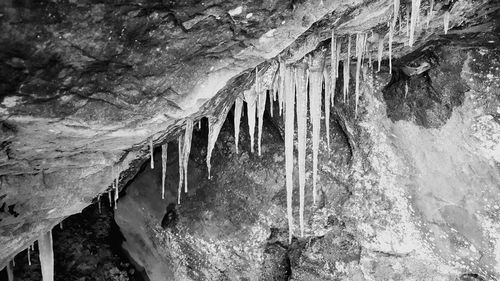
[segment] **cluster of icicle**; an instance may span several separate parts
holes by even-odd
[[[241,95],[236,97],[234,107],[234,128],[236,152],[239,153],[239,142],[240,124],[244,101],[247,107],[247,120],[249,129],[251,153],[254,153],[255,141],[255,128],[257,124],[257,154],[261,155],[263,120],[267,100],[269,99],[269,114],[273,116],[273,103],[277,101],[280,115],[284,112],[285,126],[285,143],[287,206],[290,240],[293,234],[292,201],[293,180],[292,182],[294,129],[295,113],[297,118],[298,170],[299,168],[300,234],[304,236],[304,210],[306,138],[308,103],[312,128],[313,164],[313,202],[316,203],[318,168],[318,154],[320,139],[320,130],[323,84],[325,89],[325,126],[328,148],[330,143],[329,128],[330,107],[333,106],[339,68],[342,41],[332,31],[331,52],[327,63],[325,63],[323,54],[308,58],[294,66],[286,65],[284,61],[271,65],[265,72],[255,68],[255,84]],[[370,51],[368,41],[378,40],[378,71],[380,71],[384,48],[384,37],[372,34],[371,38],[360,32],[355,35],[355,51],[356,63],[354,97],[355,103],[355,116],[357,116],[360,94],[360,76],[363,62]],[[184,133],[178,137],[179,169],[179,179],[177,201],[179,205],[183,188],[186,193],[188,185],[187,173],[193,128],[193,119],[186,118]],[[207,116],[209,130],[206,161],[209,180],[211,177],[211,156],[218,136],[230,108],[226,107],[217,116]],[[406,21],[406,32],[409,38],[408,46],[413,46],[415,39],[415,32],[419,19],[420,0],[412,0],[411,11],[407,8]],[[352,41],[353,35],[347,35],[345,55],[343,62],[343,101],[348,102],[349,90]],[[400,0],[393,0],[393,17],[389,24],[388,43],[389,73],[392,73],[392,46],[395,27],[399,16],[399,31],[403,30],[400,12]],[[168,143],[161,145],[162,151],[162,200],[165,197],[167,153]],[[153,139],[150,139],[150,166],[154,168],[153,150],[154,148]],[[115,209],[118,197],[117,176],[112,186],[115,191]],[[448,27],[449,13],[445,13],[445,34]],[[428,14],[427,23],[432,15],[433,0]],[[367,57],[371,66],[371,56]],[[200,119],[197,125],[201,125]]]
[[[38,240],[39,255],[42,277],[43,281],[54,281],[54,257],[53,248],[52,231],[48,231],[48,232],[42,235]],[[13,266],[15,266],[14,260],[13,260],[7,264],[6,269],[8,281],[14,281]],[[34,244],[30,244],[27,249],[27,255],[28,263],[31,267],[31,253],[34,249]]]

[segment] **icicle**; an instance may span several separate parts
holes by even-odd
[[[28,265],[31,266],[31,244],[27,249],[27,255],[28,261]]]
[[[305,173],[306,146],[307,128],[307,73],[305,64],[300,64],[296,69],[296,93],[297,129],[298,157],[299,185],[299,214],[301,237],[304,235],[304,209],[305,187],[305,182],[306,178]]]
[[[108,190],[109,205],[111,208],[112,206],[112,200],[111,189]]]
[[[400,0],[394,0],[393,5],[393,24],[394,28],[396,26],[396,22],[398,18],[399,14],[400,4]]]
[[[433,14],[434,2],[434,0],[431,0],[430,3],[429,10],[427,14],[426,22],[426,26],[428,29],[430,22],[431,18]]]
[[[223,111],[216,117],[211,115],[208,119],[209,121],[209,128],[208,139],[207,150],[206,161],[208,173],[208,179],[211,179],[211,156],[216,142],[221,129],[226,119],[228,111],[230,110],[230,107],[224,107]]]
[[[412,0],[411,22],[410,30],[409,47],[413,46],[414,42],[415,31],[418,20],[420,9],[421,0]]]
[[[262,138],[263,120],[266,103],[266,91],[264,90],[265,91],[258,92],[257,103],[258,124],[258,155],[261,156],[261,146]]]
[[[357,117],[358,106],[359,98],[359,80],[361,68],[361,63],[363,59],[363,51],[365,47],[364,45],[366,42],[365,40],[366,34],[362,34],[358,33],[356,36],[356,51],[357,59],[355,89],[355,117]]]
[[[244,92],[245,102],[246,100],[247,106],[247,118],[248,122],[250,139],[251,144],[251,153],[254,153],[254,143],[255,129],[256,107],[256,98],[255,89],[253,88],[249,90]]]
[[[408,89],[409,91],[408,86],[408,81],[406,81],[405,84],[405,96],[404,97],[406,98],[408,93]]]
[[[167,155],[168,147],[168,143],[166,143],[161,146],[162,150],[162,199],[165,199],[165,191],[166,173],[167,163],[167,159],[168,153]]]
[[[331,77],[330,79],[331,83],[331,87],[330,104],[332,105],[334,104],[334,100],[336,84],[336,80],[338,68],[337,69],[338,63],[337,48],[337,44],[336,39],[334,35],[334,31],[332,29],[331,48],[331,55],[330,59],[331,71]]]
[[[99,194],[97,199],[98,203],[98,209],[100,215],[101,213],[101,201],[100,197],[101,199],[101,194]]]
[[[13,270],[11,264],[11,262],[8,262],[6,268],[7,273],[8,281],[14,281],[14,277]],[[43,280],[45,281],[45,279]]]
[[[352,36],[348,35],[348,44],[347,57],[344,61],[343,66],[343,75],[344,81],[343,90],[344,98],[344,102],[348,101],[347,97],[349,93],[349,85],[350,73],[350,69],[351,41],[351,37]]]
[[[63,225],[62,220],[59,224],[60,230],[63,230]]]
[[[320,139],[321,117],[321,95],[322,89],[321,85],[322,79],[322,69],[321,62],[318,62],[317,56],[313,61],[310,67],[309,86],[310,84],[309,99],[309,110],[311,118],[312,128],[313,159],[313,203],[316,204],[316,187],[317,183],[318,163],[318,156]]]
[[[327,142],[327,146],[328,152],[330,149],[330,136],[329,132],[330,116],[330,107],[332,92],[331,93],[332,88],[331,85],[332,83],[330,73],[331,73],[331,69],[330,69],[325,65],[324,69],[323,70],[323,79],[325,87],[325,91],[324,89],[325,95],[324,100],[325,100],[324,104],[325,112],[325,126]]]
[[[284,90],[285,78],[285,64],[283,60],[281,58],[279,61],[279,82],[278,95],[279,111],[279,115],[282,116],[283,110],[284,97],[284,93],[285,89]]]
[[[371,44],[365,44],[366,48],[366,55],[368,56],[369,62],[369,67],[373,69],[372,62],[372,57],[371,53],[372,53],[370,49],[369,51],[370,45]]]
[[[409,38],[410,34],[410,21],[409,23],[410,17],[410,11],[408,5],[406,5],[406,33]],[[411,0],[413,1],[415,0]]]
[[[239,95],[236,99],[235,103],[234,116],[234,132],[235,144],[236,152],[238,155],[239,147],[239,141],[240,123],[241,117],[243,104],[243,100]]]
[[[118,178],[115,178],[114,181],[114,186],[115,192],[114,201],[115,209],[117,209],[117,201],[119,198],[118,182]]]
[[[392,46],[393,38],[394,26],[392,25],[390,25],[389,30],[389,73],[392,74]]]
[[[382,59],[383,55],[383,51],[384,43],[383,39],[382,35],[379,41],[378,48],[378,67],[377,72],[380,72]]]
[[[179,135],[178,140],[178,157],[179,161],[178,166],[179,175],[178,192],[178,204],[180,204],[180,199],[182,191],[182,186],[184,178],[183,162],[183,148],[182,150],[183,144],[183,136]]]
[[[12,260],[12,264],[14,268],[16,266],[15,259],[14,257]]]
[[[295,96],[293,86],[294,86],[291,68],[287,67],[284,70],[284,76],[282,76],[285,90],[283,94],[285,99],[285,154],[286,176],[287,204],[287,214],[289,230],[289,243],[291,243],[293,232],[293,214],[292,205],[293,183],[293,164],[294,160],[293,158],[294,124]]]
[[[399,27],[398,31],[401,32],[402,28],[402,16],[400,12],[399,15]]]
[[[198,126],[198,131],[201,130],[201,124],[202,126],[201,122],[202,123],[201,119],[200,119],[197,124]]]
[[[151,169],[154,169],[154,162],[153,153],[154,149],[153,142],[153,138],[151,138],[150,141],[150,165]]]
[[[184,184],[184,192],[187,193],[188,191],[188,165],[191,146],[193,127],[193,123],[192,119],[187,118],[189,119],[186,119],[186,125],[183,144],[183,162]]]
[[[450,14],[447,10],[444,14],[444,18],[443,16],[444,22],[444,33],[447,34],[449,29]]]
[[[343,83],[344,81],[343,88],[343,100],[345,104],[347,101],[348,88],[349,74],[348,60],[346,59],[344,59],[343,64]]]
[[[41,267],[42,277],[43,281],[54,281],[54,259],[53,248],[52,235],[51,231],[44,234],[38,239],[39,251],[39,255]]]

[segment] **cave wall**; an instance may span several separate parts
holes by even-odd
[[[433,57],[438,57],[440,61],[427,71],[412,77],[378,73],[366,67],[362,81],[361,116],[356,120],[353,113],[354,97],[344,104],[338,94],[331,123],[333,140],[329,151],[323,136],[320,151],[320,199],[316,205],[312,205],[311,176],[308,172],[306,199],[306,236],[300,237],[297,224],[291,245],[287,240],[286,206],[284,182],[284,152],[280,129],[283,125],[280,117],[267,118],[262,158],[250,153],[248,135],[243,127],[240,154],[235,153],[231,119],[227,121],[217,143],[213,160],[214,178],[208,181],[203,161],[206,130],[196,133],[189,168],[189,193],[182,194],[181,205],[175,205],[177,194],[176,143],[170,143],[167,200],[160,199],[161,172],[147,168],[127,187],[127,194],[121,199],[115,216],[127,239],[124,246],[147,270],[153,280],[448,280],[494,280],[500,277],[500,243],[498,153],[500,146],[498,115],[499,69],[498,50],[465,48],[447,45],[432,47]],[[418,117],[409,109],[400,114],[402,108],[409,108],[422,101],[430,105]],[[298,190],[294,189],[294,218],[298,217]],[[412,80],[405,98],[405,80]],[[310,171],[311,156],[309,143],[307,164]],[[432,90],[433,96],[421,89]],[[399,107],[387,106],[399,102]],[[293,179],[297,187],[296,171]]]

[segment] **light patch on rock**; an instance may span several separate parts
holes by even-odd
[[[2,105],[8,108],[16,106],[20,100],[20,97],[12,96],[10,97],[5,97],[2,103]]]
[[[228,14],[231,16],[235,16],[241,14],[243,10],[242,6],[239,6],[233,9],[228,11]]]

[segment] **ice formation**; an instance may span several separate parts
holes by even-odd
[[[299,186],[299,221],[301,236],[302,237],[304,233],[304,209],[305,187],[305,179],[306,181],[305,172],[306,148],[307,126],[307,102],[299,102],[302,101],[307,101],[307,70],[305,64],[301,63],[296,68],[296,75],[295,79],[296,87],[296,99],[298,102],[296,103],[297,123],[297,133],[298,155]]]
[[[309,110],[311,119],[312,127],[312,135],[313,157],[313,203],[316,204],[316,191],[318,168],[318,155],[320,139],[321,117],[322,84],[323,59],[318,53],[312,60],[310,65],[309,78],[310,91],[309,92]]]
[[[392,44],[393,40],[394,26],[391,24],[390,23],[389,30],[389,56],[389,73],[392,74]]]
[[[377,72],[380,72],[381,67],[381,63],[383,55],[383,51],[384,43],[383,38],[385,37],[381,37],[379,41],[378,48],[378,65]]]
[[[333,106],[334,101],[336,86],[336,82],[338,67],[338,58],[339,58],[337,50],[337,41],[334,34],[334,32],[332,29],[331,46],[330,63],[331,75],[330,79],[331,83],[330,98],[330,102]]]
[[[162,199],[166,198],[165,197],[165,189],[166,173],[167,163],[167,159],[168,143],[166,143],[161,146],[162,152]]]
[[[249,90],[244,92],[245,102],[246,100],[247,106],[247,118],[249,129],[251,152],[252,153],[254,153],[254,149],[255,143],[254,139],[255,135],[255,129],[256,109],[257,97],[255,92],[255,88],[253,87]]]
[[[409,45],[410,47],[413,46],[415,39],[414,40],[415,34],[415,30],[418,23],[418,21],[420,9],[421,0],[412,0],[411,20],[410,28]]]
[[[178,167],[179,173],[178,192],[178,198],[177,203],[180,204],[180,199],[182,191],[182,186],[184,178],[183,161],[182,155],[183,153],[183,136],[179,135],[178,140]]]
[[[38,239],[39,255],[41,267],[42,277],[43,281],[54,281],[54,260],[53,247],[52,234],[50,229],[48,232],[44,234]]]
[[[150,146],[149,144],[150,150],[150,165],[151,169],[154,169],[154,165],[153,150],[154,152],[153,138],[151,138],[150,141]]]
[[[261,151],[262,135],[263,123],[264,113],[266,105],[266,90],[262,90],[259,86],[259,89],[257,93],[257,107],[258,127],[258,155],[261,156]]]
[[[186,124],[184,137],[183,144],[182,159],[183,163],[182,166],[184,177],[184,192],[187,193],[188,189],[188,180],[187,175],[190,151],[191,147],[192,136],[193,130],[193,120],[188,118],[187,120],[186,118]]]
[[[360,80],[361,65],[363,58],[363,52],[365,48],[366,40],[366,34],[362,33],[358,33],[356,36],[356,49],[357,63],[356,67],[355,88],[355,116],[357,116],[358,109],[359,95],[359,82],[360,84],[359,78]]]
[[[235,101],[234,116],[234,130],[235,148],[237,155],[239,151],[239,139],[240,127],[240,123],[243,105],[243,100],[242,98],[238,96]]]
[[[447,10],[444,14],[443,18],[444,20],[444,33],[447,34],[449,29],[450,14]]]
[[[226,119],[228,111],[229,111],[230,107],[224,107],[223,111],[217,116],[208,116],[208,124],[209,128],[208,139],[207,149],[206,162],[208,173],[208,179],[211,179],[211,158],[214,147],[221,129]]]
[[[294,152],[293,154],[294,146],[294,123],[295,99],[293,75],[290,67],[286,66],[284,70],[284,77],[282,77],[284,82],[284,93],[283,93],[285,100],[285,159],[287,202],[287,214],[289,230],[289,243],[291,243],[293,232],[293,218],[292,205],[293,183],[293,172]]]

